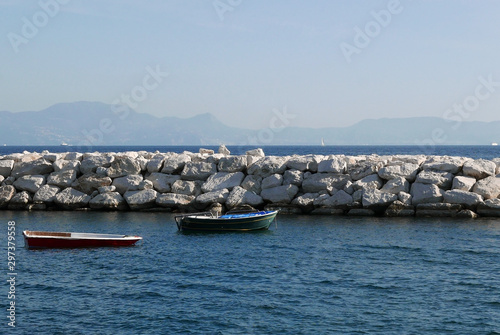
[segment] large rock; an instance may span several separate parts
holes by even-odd
[[[155,206],[158,193],[155,190],[149,189],[148,190],[134,191],[127,191],[123,197],[129,206],[133,210],[138,210],[150,208]]]
[[[302,184],[304,177],[304,175],[302,171],[296,170],[286,170],[283,176],[283,184],[292,184],[300,187]]]
[[[161,193],[166,193],[171,191],[171,187],[173,183],[180,179],[180,175],[172,175],[156,172],[152,172],[146,179],[151,181],[155,190]]]
[[[261,196],[258,195],[239,186],[233,188],[226,200],[226,206],[229,208],[233,208],[237,206],[244,205],[249,205],[253,207],[259,206],[264,202]]]
[[[499,197],[500,193],[500,177],[491,176],[480,180],[476,182],[472,189],[472,191],[482,196],[485,200]]]
[[[500,200],[499,198],[495,198],[493,199],[489,199],[485,201],[482,203],[478,204],[477,209],[478,214],[482,216],[491,217],[500,217]]]
[[[95,173],[90,173],[82,176],[77,179],[72,185],[73,188],[87,194],[91,194],[95,191],[98,191],[99,187],[106,186],[110,186],[112,182],[111,178],[102,176]]]
[[[49,204],[54,202],[56,194],[60,192],[60,188],[56,186],[46,184],[39,188],[37,192],[35,194],[32,200],[36,203],[44,203]]]
[[[66,153],[62,153],[60,157],[60,159],[69,160],[67,161],[74,160],[83,161],[83,154],[78,152],[68,152]]]
[[[206,205],[216,203],[224,204],[229,195],[229,190],[227,189],[220,189],[222,190],[218,190],[202,194],[196,197],[196,201],[201,204]]]
[[[219,172],[210,176],[207,180],[202,186],[201,188],[203,192],[210,192],[219,190],[226,189],[230,190],[236,186],[240,186],[245,176],[242,172],[232,172],[234,173],[226,172]]]
[[[190,181],[199,180],[206,180],[211,175],[216,173],[217,171],[216,165],[214,163],[196,162],[187,162],[185,165],[183,170],[181,174],[181,178],[185,180],[192,180]]]
[[[247,174],[252,175],[256,175],[264,178],[271,175],[276,174],[283,174],[286,169],[287,157],[272,156],[268,156],[270,157],[265,157],[260,159],[250,166],[247,170]]]
[[[261,187],[263,189],[271,188],[275,187],[280,186],[283,184],[283,175],[279,174],[274,174],[272,175],[267,177],[262,180]]]
[[[218,153],[224,155],[230,155],[230,152],[227,147],[223,144],[221,144],[218,149]]]
[[[443,189],[450,189],[451,187],[454,176],[451,173],[447,172],[427,170],[422,170],[417,176],[415,182],[419,183],[428,184],[434,184]]]
[[[53,168],[55,172],[58,172],[64,170],[74,170],[77,174],[80,173],[80,168],[81,162],[78,160],[66,160],[60,159],[53,162]]]
[[[455,174],[459,172],[466,161],[470,160],[470,158],[460,157],[436,156],[432,156],[422,165],[422,169],[427,170],[441,171],[448,172]]]
[[[51,173],[53,171],[53,167],[51,162],[44,159],[39,159],[27,162],[23,162],[15,163],[12,171],[10,176],[17,178],[28,175],[42,175]]]
[[[6,208],[9,202],[16,193],[16,190],[14,186],[10,185],[5,185],[7,186],[0,186],[0,208]]]
[[[159,194],[156,200],[156,203],[158,206],[170,208],[181,208],[185,207],[190,206],[195,199],[197,197],[193,196],[180,194],[168,193],[165,194]]]
[[[164,162],[167,157],[166,155],[156,155],[156,156],[149,160],[146,166],[147,171],[151,173],[155,173],[161,171]]]
[[[112,181],[112,185],[116,187],[116,191],[123,195],[125,192],[139,190],[139,186],[143,180],[143,179],[142,175],[131,175],[127,176],[116,178]]]
[[[325,173],[317,173],[311,175],[303,180],[302,184],[302,188],[305,193],[315,193],[319,192],[323,190],[329,190],[333,188],[338,189],[343,189],[347,182],[350,181],[350,176],[346,175],[341,175]]]
[[[456,176],[453,180],[452,185],[452,189],[454,189],[466,191],[470,191],[476,182],[476,179],[472,177],[462,176]]]
[[[441,202],[443,198],[442,191],[437,185],[431,184],[413,183],[411,187],[412,204],[415,205],[426,203],[436,203]]]
[[[481,179],[485,178],[489,176],[494,176],[496,169],[496,164],[491,161],[483,159],[478,159],[476,160],[472,160],[465,162],[462,168],[464,175],[476,178],[477,179]]]
[[[333,195],[321,202],[321,205],[325,207],[337,208],[341,207],[343,208],[353,203],[353,197],[344,191],[340,190],[336,192]]]
[[[365,162],[353,162],[352,164],[348,164],[347,171],[348,173],[354,181],[359,180],[365,177],[373,174],[378,173],[379,169],[384,165],[380,162],[363,161]]]
[[[345,159],[342,157],[335,157],[319,162],[317,172],[320,173],[335,173],[342,174],[346,171],[347,165]]]
[[[381,189],[381,191],[396,194],[400,194],[398,193],[402,192],[408,193],[410,190],[410,184],[405,178],[401,177],[397,177],[388,181],[387,182]]]
[[[301,207],[313,207],[314,203],[314,200],[320,195],[317,193],[307,193],[297,197],[292,200],[291,204],[294,205]]]
[[[264,200],[269,201],[273,203],[290,203],[297,193],[298,193],[299,189],[296,185],[287,185],[279,186],[262,190],[260,195]]]
[[[35,193],[41,186],[45,184],[45,177],[42,175],[26,175],[28,176],[23,176],[17,179],[13,184],[16,188],[17,190],[24,191],[28,191],[32,193]]]
[[[406,163],[399,165],[392,165],[384,167],[379,169],[378,174],[382,179],[389,180],[399,177],[403,177],[412,183],[414,181],[419,169],[419,165],[411,163]]]
[[[125,210],[128,208],[125,199],[117,192],[107,192],[105,193],[99,194],[90,200],[89,204],[90,208],[94,209],[111,210]]]
[[[354,191],[361,189],[379,189],[381,188],[383,184],[383,180],[376,174],[372,174],[365,177],[352,183],[352,187]]]
[[[247,175],[243,181],[240,186],[243,188],[256,194],[260,194],[261,190],[262,177],[257,176],[253,175]]]
[[[6,177],[10,176],[11,173],[14,166],[14,160],[0,160],[0,175],[4,177]]]
[[[310,170],[311,172],[311,168],[314,164],[315,169],[312,170],[317,171],[318,162],[317,161],[313,156],[292,156],[287,162],[286,164],[288,169],[292,169],[302,171]]]
[[[79,208],[86,207],[91,199],[89,195],[76,190],[70,187],[63,190],[55,195],[54,203],[65,209],[74,209]]]
[[[98,167],[109,168],[114,160],[114,156],[106,154],[91,154],[93,155],[88,155],[81,161],[80,170],[82,174],[86,174],[95,173]]]
[[[362,199],[362,203],[363,207],[367,208],[380,207],[388,207],[392,203],[398,199],[398,197],[396,194],[385,192],[375,189],[365,189],[363,193]]]
[[[218,167],[218,171],[223,172],[239,172],[245,170],[247,165],[247,160],[246,156],[230,156],[228,157],[224,157],[219,160]]]
[[[445,203],[460,204],[468,207],[469,208],[473,208],[478,204],[483,201],[483,197],[478,194],[471,192],[464,191],[460,190],[451,190],[443,193],[443,198]]]
[[[163,167],[161,171],[162,173],[171,174],[181,172],[187,162],[191,162],[191,158],[189,155],[185,154],[178,154],[170,156],[164,161],[164,163]]]
[[[23,192],[18,193],[13,196],[9,202],[8,207],[9,210],[22,210],[26,209],[27,205],[32,201],[30,194],[26,191],[21,191]]]
[[[197,196],[202,193],[201,192],[201,188],[199,184],[194,181],[178,180],[179,181],[175,181],[172,185],[171,191],[172,193],[188,195]]]
[[[123,156],[119,157],[116,157],[114,161],[112,162],[110,167],[107,171],[108,176],[111,178],[115,178],[124,176],[129,175],[136,175],[141,173],[141,166],[138,161],[127,156]]]
[[[260,157],[264,157],[265,155],[265,154],[263,150],[264,149],[258,148],[257,149],[253,149],[248,151],[246,151],[246,155]]]
[[[57,187],[63,188],[70,187],[76,179],[77,173],[75,170],[65,169],[63,170],[59,170],[58,172],[54,172],[50,174],[47,178],[47,184],[52,185],[59,186]]]

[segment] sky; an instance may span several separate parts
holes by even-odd
[[[211,113],[226,125],[256,129],[276,126],[277,115],[281,115],[279,125],[320,128],[349,126],[365,119],[430,116],[466,121],[500,121],[500,1],[488,0],[399,0],[311,0],[159,0],[143,1],[121,0],[48,0],[32,1],[0,0],[0,110],[13,112],[42,110],[56,103],[82,101],[98,101],[111,104],[125,103],[139,112],[160,116],[190,117],[202,113]]]

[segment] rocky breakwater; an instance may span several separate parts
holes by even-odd
[[[52,153],[48,152],[34,153],[27,152],[0,156],[0,208],[14,210],[128,210],[201,211],[216,207],[223,211],[243,206],[261,209],[280,209],[282,213],[340,215],[441,216],[474,218],[478,216],[500,216],[500,158],[489,160],[460,157],[413,155],[377,156],[312,155],[300,156],[265,156],[262,149],[251,150],[244,155],[233,155],[222,145],[218,153],[203,149],[198,153],[125,152],[121,153]]]

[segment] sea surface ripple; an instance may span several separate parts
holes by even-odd
[[[17,236],[17,267],[18,277],[16,297],[17,326],[14,333],[8,329],[6,319],[0,327],[10,334],[356,334],[500,334],[500,220],[491,218],[474,220],[412,218],[408,219],[362,218],[323,216],[279,216],[277,227],[273,224],[271,230],[254,233],[205,233],[185,234],[177,232],[172,214],[133,212],[22,212],[0,211],[0,222],[15,221]],[[29,250],[22,248],[21,230],[38,230],[139,234],[145,239],[134,247],[60,250]],[[7,228],[1,238],[5,255]],[[8,273],[5,260],[2,273]]]

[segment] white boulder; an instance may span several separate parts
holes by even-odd
[[[14,160],[0,160],[0,175],[4,177],[6,177],[10,176],[11,173],[14,166]]]
[[[41,186],[35,194],[32,200],[36,203],[50,203],[54,202],[55,198],[55,195],[60,192],[60,188],[56,186],[47,184],[42,186]]]
[[[462,176],[455,176],[453,180],[452,185],[452,189],[454,189],[466,191],[470,191],[476,182],[476,179],[472,177]]]
[[[92,209],[115,210],[123,210],[127,209],[127,204],[124,198],[117,192],[105,192],[107,193],[102,193],[96,196],[89,201],[89,205]]]
[[[163,193],[170,192],[172,184],[181,178],[179,175],[173,175],[156,172],[154,172],[145,178],[148,180],[152,182],[153,184],[153,188],[157,191],[161,193]]]
[[[475,183],[472,189],[472,191],[482,196],[485,200],[499,197],[500,193],[500,177],[491,176],[480,180]]]
[[[233,188],[226,200],[226,206],[229,208],[233,208],[237,206],[244,205],[249,205],[253,207],[259,206],[264,202],[261,196],[258,195],[239,186]]]
[[[494,176],[496,169],[496,164],[490,160],[480,159],[475,160],[471,160],[464,163],[462,170],[464,175],[476,178],[477,179],[481,179],[485,178],[489,176]]]
[[[219,160],[218,165],[218,171],[221,172],[239,172],[244,170],[247,166],[247,158],[244,156],[229,156],[227,157],[223,157]]]
[[[206,205],[216,203],[224,204],[230,193],[228,189],[220,189],[218,190],[202,194],[196,197],[196,201],[201,204]]]
[[[458,204],[464,205],[470,207],[475,206],[484,200],[481,195],[471,192],[460,190],[450,190],[443,193],[443,199],[445,203]]]
[[[396,178],[389,180],[381,189],[381,191],[396,194],[400,194],[398,193],[402,192],[408,193],[410,190],[410,183],[405,179],[407,178],[400,177],[396,177]]]
[[[45,184],[45,177],[42,175],[27,175],[19,178],[13,183],[14,187],[18,190],[23,191],[28,191],[32,193],[35,193],[41,186]]]
[[[217,171],[216,165],[214,163],[196,162],[187,162],[185,165],[181,174],[181,178],[185,180],[192,180],[190,181],[199,180],[205,180],[211,175],[216,173]]]
[[[413,182],[416,176],[419,169],[419,165],[411,163],[406,163],[399,165],[392,165],[380,168],[377,174],[383,179],[388,180],[393,179],[398,177],[402,177],[406,179],[411,182]]]
[[[398,200],[398,196],[396,194],[385,192],[375,189],[364,189],[362,199],[362,204],[364,208],[381,207],[386,207],[395,201]]]
[[[442,191],[436,184],[432,184],[413,183],[411,187],[412,204],[415,205],[426,203],[437,203],[441,202],[443,198]]]
[[[298,193],[299,189],[296,185],[287,185],[279,186],[271,188],[262,189],[260,196],[265,200],[274,203],[290,203],[297,193]]]
[[[149,189],[145,190],[135,191],[126,191],[123,197],[129,206],[132,210],[138,210],[145,209],[153,207],[156,203],[157,194],[156,190]]]
[[[210,176],[205,183],[201,186],[202,192],[210,192],[223,189],[227,189],[230,190],[236,186],[240,186],[245,176],[243,172],[232,172],[234,173],[226,172],[219,172]]]
[[[86,194],[69,187],[58,193],[55,196],[54,202],[61,207],[65,209],[74,209],[79,208],[86,207],[91,199],[91,197]]]

